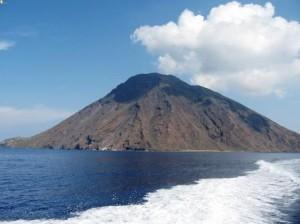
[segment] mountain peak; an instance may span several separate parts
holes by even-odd
[[[156,73],[150,73],[146,74],[139,74],[131,77],[126,81],[117,86],[115,89],[113,89],[109,95],[114,95],[114,99],[118,102],[122,103],[127,102],[129,102],[133,100],[137,100],[139,98],[143,96],[155,87],[160,85],[162,83],[173,85],[176,83],[180,83],[185,85],[185,83],[176,77],[172,75],[168,75]]]
[[[284,128],[261,115],[230,99],[204,87],[190,85],[171,75],[164,75],[157,73],[135,75],[111,91],[106,97],[88,106],[56,126],[42,133],[27,139],[10,140],[2,144],[12,147],[55,148],[98,149],[124,150],[131,149],[160,150],[167,151],[199,150],[272,151],[300,151],[300,135]]]

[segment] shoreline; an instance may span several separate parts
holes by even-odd
[[[24,150],[45,150],[66,151],[77,151],[98,152],[108,152],[125,153],[123,152],[132,153],[134,152],[139,153],[189,153],[195,153],[193,152],[202,153],[300,153],[299,151],[261,151],[241,150],[191,150],[176,150],[178,151],[170,150],[146,150],[148,149],[143,150],[113,149],[106,150],[90,149],[79,149],[53,148],[33,148],[23,147],[25,148],[19,147],[0,146],[0,151],[1,149]]]

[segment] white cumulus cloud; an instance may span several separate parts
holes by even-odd
[[[20,108],[4,106],[0,106],[0,140],[6,138],[18,136],[29,136],[43,130],[49,128],[56,123],[66,118],[72,114],[71,112],[58,109],[50,108],[43,106],[37,106],[30,108]]]
[[[15,45],[16,44],[12,41],[0,40],[0,51],[3,50],[7,50]]]
[[[267,3],[263,6],[255,4],[241,4],[235,1],[212,8],[206,17],[186,9],[180,15],[177,22],[172,21],[165,24],[153,26],[142,26],[136,29],[131,37],[134,42],[141,43],[152,54],[157,56],[158,68],[161,72],[188,76],[192,82],[217,90],[233,90],[254,95],[275,95],[282,97],[291,83],[299,82],[300,76],[300,24],[296,21],[289,21],[283,17],[275,16],[275,8],[271,3]]]

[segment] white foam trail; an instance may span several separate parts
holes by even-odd
[[[147,195],[145,203],[136,205],[118,206],[113,206],[90,209],[66,220],[32,220],[30,221],[22,220],[6,222],[0,222],[2,224],[55,224],[59,223],[64,224],[126,224],[194,224],[198,223],[205,224],[244,224],[279,223],[287,223],[286,216],[278,208],[288,206],[298,198],[296,192],[300,187],[300,160],[290,160],[279,162],[271,163],[263,161],[258,161],[259,169],[249,172],[247,175],[234,178],[206,179],[201,180],[192,185],[176,186],[170,189],[163,189]]]

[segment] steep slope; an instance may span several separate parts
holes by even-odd
[[[56,148],[77,149],[110,149],[114,150],[143,149],[167,151],[200,150],[263,151],[300,151],[300,135],[284,128],[274,122],[236,102],[208,89],[198,86],[192,86],[171,75],[164,75],[153,73],[136,75],[114,89],[108,95],[88,106],[56,126],[42,133],[27,139],[8,140],[5,144],[10,147]]]

